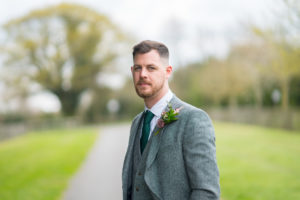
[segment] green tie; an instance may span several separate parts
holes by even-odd
[[[149,136],[150,132],[150,125],[151,121],[154,116],[154,115],[151,111],[147,110],[145,114],[143,125],[142,132],[142,136],[140,140],[140,143],[141,153],[143,153],[144,149],[145,148],[148,141]]]

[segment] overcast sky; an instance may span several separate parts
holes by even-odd
[[[80,4],[96,10],[100,13],[107,15],[115,24],[120,26],[124,31],[134,36],[138,41],[146,39],[157,40],[164,42],[169,46],[171,54],[171,64],[174,66],[194,61],[211,54],[219,56],[226,55],[229,45],[229,43],[240,37],[241,30],[241,24],[250,23],[258,24],[264,26],[271,22],[271,12],[278,4],[278,0],[68,0],[9,0],[7,1],[1,1],[0,12],[0,23],[1,25],[14,18],[20,17],[35,9],[39,9],[65,2]],[[42,98],[56,98],[48,94],[38,96],[36,100],[32,100],[33,104],[39,107],[54,110],[58,108],[58,100],[46,101]],[[131,63],[124,63],[130,67]],[[53,103],[52,108],[49,102]],[[43,102],[47,104],[43,106]]]
[[[176,59],[173,59],[174,62],[181,61],[185,63],[189,61],[196,60],[202,56],[209,54],[221,55],[226,53],[229,41],[239,34],[241,23],[251,22],[262,25],[269,22],[270,18],[270,11],[275,7],[275,3],[279,0],[107,0],[38,0],[10,0],[1,2],[0,11],[0,25],[11,19],[27,14],[32,10],[58,4],[63,2],[78,3],[94,9],[106,15],[116,24],[123,28],[123,30],[135,36],[138,40],[149,39],[162,41],[171,47],[171,54],[175,54]]]

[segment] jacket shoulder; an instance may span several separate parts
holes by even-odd
[[[181,101],[182,107],[183,107],[182,111],[182,115],[186,116],[189,119],[193,118],[197,118],[201,120],[205,120],[206,122],[206,120],[211,121],[211,120],[208,114],[203,110],[194,106],[183,101]]]
[[[136,123],[138,120],[139,118],[140,120],[141,115],[142,117],[143,112],[141,112],[135,116],[132,121],[132,124]]]
[[[136,127],[139,121],[139,120],[142,116],[143,112],[140,113],[134,117],[134,119],[132,121],[131,125],[131,129],[134,127]]]

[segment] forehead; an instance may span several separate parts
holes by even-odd
[[[138,65],[149,64],[160,64],[162,63],[161,60],[159,53],[155,50],[150,50],[152,51],[142,54],[136,54],[134,58],[134,64],[140,64]]]

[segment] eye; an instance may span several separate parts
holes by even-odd
[[[151,65],[146,68],[150,71],[154,71],[156,69],[155,66],[153,66]]]
[[[133,67],[134,71],[140,71],[141,70],[141,66],[135,66]]]

